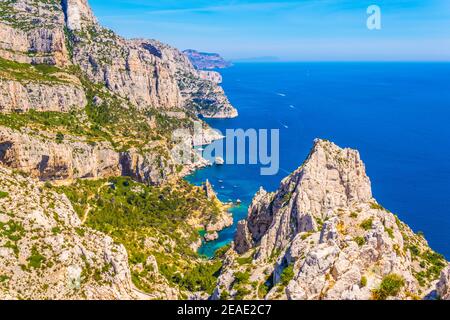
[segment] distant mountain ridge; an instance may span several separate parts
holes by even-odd
[[[192,49],[188,49],[183,51],[183,52],[189,59],[196,69],[201,70],[209,69],[226,68],[232,66],[231,62],[227,61],[217,53],[200,52]]]

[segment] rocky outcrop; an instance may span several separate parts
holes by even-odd
[[[166,159],[156,152],[140,152],[133,148],[125,152],[116,152],[109,142],[89,142],[75,136],[64,136],[62,141],[57,141],[57,135],[43,132],[37,134],[26,129],[20,131],[0,126],[0,164],[29,174],[41,180],[57,180],[68,181],[79,178],[103,178],[122,175],[132,177],[134,180],[148,184],[160,184],[174,174],[174,164],[169,164],[170,159]]]
[[[199,52],[195,50],[189,49],[182,52],[187,55],[192,63],[195,67],[195,68],[200,70],[207,69],[226,68],[231,66],[231,63],[229,61],[225,61],[218,53],[214,53]]]
[[[68,29],[72,30],[80,30],[84,27],[89,27],[89,26],[97,24],[97,21],[91,9],[86,0],[62,0],[62,5],[64,12],[66,24]]]
[[[442,270],[440,278],[438,283],[437,284],[437,289],[436,291],[439,298],[445,300],[450,300],[450,266],[449,266]]]
[[[230,227],[233,223],[233,217],[230,213],[226,212],[223,212],[216,220],[209,223],[206,227],[206,231],[209,232],[215,232],[220,231],[228,227]]]
[[[334,145],[324,141],[317,141],[304,165],[295,171],[281,182],[280,188],[276,194],[269,194],[262,190],[258,193],[249,209],[248,229],[252,236],[254,243],[262,243],[259,259],[266,259],[274,250],[284,248],[288,242],[292,240],[293,235],[303,232],[314,232],[318,230],[317,221],[326,219],[331,216],[333,212],[339,208],[347,208],[354,204],[368,202],[372,197],[369,177],[365,175],[365,168],[357,151],[348,149],[341,150]]]
[[[69,83],[56,83],[34,82],[23,83],[18,81],[3,79],[0,78],[0,112],[25,112],[30,110],[41,111],[45,111],[66,112],[77,109],[81,109],[85,107],[87,103],[85,94],[81,86],[76,85]]]
[[[146,41],[147,46],[154,48],[150,51],[155,52],[165,58],[172,72],[174,72],[183,101],[183,106],[189,110],[192,110],[205,117],[212,118],[232,118],[238,115],[237,110],[231,105],[222,88],[216,84],[222,82],[222,78],[217,72],[208,72],[195,70],[187,57],[178,50],[154,40]]]
[[[198,71],[199,75],[202,80],[207,80],[218,84],[222,83],[222,77],[220,74],[220,73],[213,71]]]
[[[213,241],[218,239],[219,237],[218,233],[216,231],[212,232],[206,233],[204,237],[205,241]]]
[[[69,137],[64,137],[64,143],[57,142],[55,137],[52,138],[33,135],[28,132],[21,132],[0,126],[0,163],[14,169],[28,173],[42,180],[66,180],[80,178],[95,178],[113,176],[117,176],[121,174],[121,169],[119,165],[119,154],[112,149],[111,145],[101,142],[94,145]]]
[[[216,199],[217,196],[211,184],[208,179],[207,179],[203,186],[203,189],[208,199]]]
[[[129,269],[127,252],[122,245],[114,243],[111,238],[101,233],[82,226],[67,197],[38,186],[32,179],[15,174],[8,170],[0,167],[0,189],[3,195],[0,201],[0,271],[0,299],[132,299],[143,298],[147,296],[134,289]]]
[[[64,29],[64,15],[59,3],[55,3],[44,1],[37,1],[19,0],[17,1],[3,1],[1,5],[0,28],[0,57],[21,62],[37,64],[41,63],[61,66],[65,66],[70,64],[69,52],[66,45]]]
[[[156,152],[140,152],[134,148],[120,154],[120,166],[122,171],[122,175],[131,177],[136,181],[148,184],[159,184],[169,179],[169,177],[175,174],[174,164],[172,162],[170,158],[165,158]]]
[[[304,164],[281,182],[279,189],[272,194],[260,189],[249,208],[247,220],[239,222],[233,248],[228,254],[228,265],[223,268],[214,297],[218,297],[225,291],[240,297],[244,291],[247,298],[290,299],[406,299],[422,297],[438,275],[435,271],[441,269],[445,262],[443,257],[433,252],[421,235],[414,234],[411,229],[391,213],[378,204],[372,196],[370,181],[365,172],[365,168],[356,150],[342,149],[329,141],[317,140],[310,154]],[[252,282],[264,287],[268,290],[256,291],[247,285],[236,282],[233,275],[243,270],[250,270],[249,278]],[[251,261],[248,265],[237,262],[237,254]],[[445,272],[441,282],[445,284]]]

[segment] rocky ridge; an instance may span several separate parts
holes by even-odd
[[[230,62],[223,59],[219,54],[215,53],[200,52],[192,49],[188,49],[183,51],[184,54],[188,56],[190,60],[196,69],[203,70],[211,69],[226,68],[231,66]]]
[[[271,194],[262,189],[256,195],[249,209],[247,219],[239,222],[233,246],[228,252],[213,297],[217,298],[230,296],[235,298],[296,299],[413,299],[425,297],[433,287],[441,269],[446,265],[445,259],[431,250],[423,237],[416,234],[393,214],[378,204],[372,195],[370,182],[358,152],[350,149],[341,149],[329,141],[317,140],[310,154],[304,164],[281,182],[279,189]],[[447,278],[444,272],[437,290],[445,297]]]

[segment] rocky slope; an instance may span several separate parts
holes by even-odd
[[[89,299],[131,299],[145,296],[134,289],[129,268],[127,252],[123,246],[115,243],[110,237],[83,226],[66,196],[41,187],[34,180],[22,176],[0,167],[0,299]]]
[[[232,249],[229,250],[213,297],[284,299],[411,299],[424,297],[430,290],[446,263],[442,256],[432,251],[423,237],[416,234],[393,214],[379,205],[372,196],[370,182],[358,152],[350,149],[341,149],[329,141],[317,140],[305,163],[282,181],[279,189],[272,194],[261,189],[256,195],[249,209],[247,220],[240,221]],[[443,273],[439,290],[441,296],[445,296],[447,276]]]
[[[203,70],[211,69],[226,68],[231,66],[230,62],[223,59],[219,54],[215,53],[209,53],[196,51],[196,50],[189,49],[182,52],[188,56],[190,60],[196,69]]]
[[[199,258],[195,251],[200,238],[196,230],[215,224],[227,215],[220,203],[209,198],[200,187],[189,186],[183,181],[168,186],[155,188],[123,178],[112,178],[108,180],[79,180],[69,185],[57,187],[0,166],[0,299],[155,299],[206,298],[212,291],[215,281],[214,275],[221,266],[220,260],[208,261]]]

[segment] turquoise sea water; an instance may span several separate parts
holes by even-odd
[[[258,165],[227,165],[210,167],[198,171],[186,179],[195,184],[200,184],[209,178],[222,201],[241,199],[243,204],[232,209],[235,225],[221,232],[218,240],[201,246],[200,253],[212,256],[215,250],[233,240],[237,220],[245,218],[248,204],[261,185],[269,191],[276,190],[282,178],[302,164],[316,137],[328,139],[343,147],[355,148],[359,150],[372,183],[373,194],[382,205],[395,213],[416,231],[423,231],[432,247],[450,259],[450,64],[437,63],[248,63],[221,70],[224,80],[223,86],[230,100],[240,113],[239,118],[224,120],[207,120],[211,126],[224,132],[226,128],[280,128],[280,172],[274,176],[260,176]]]

